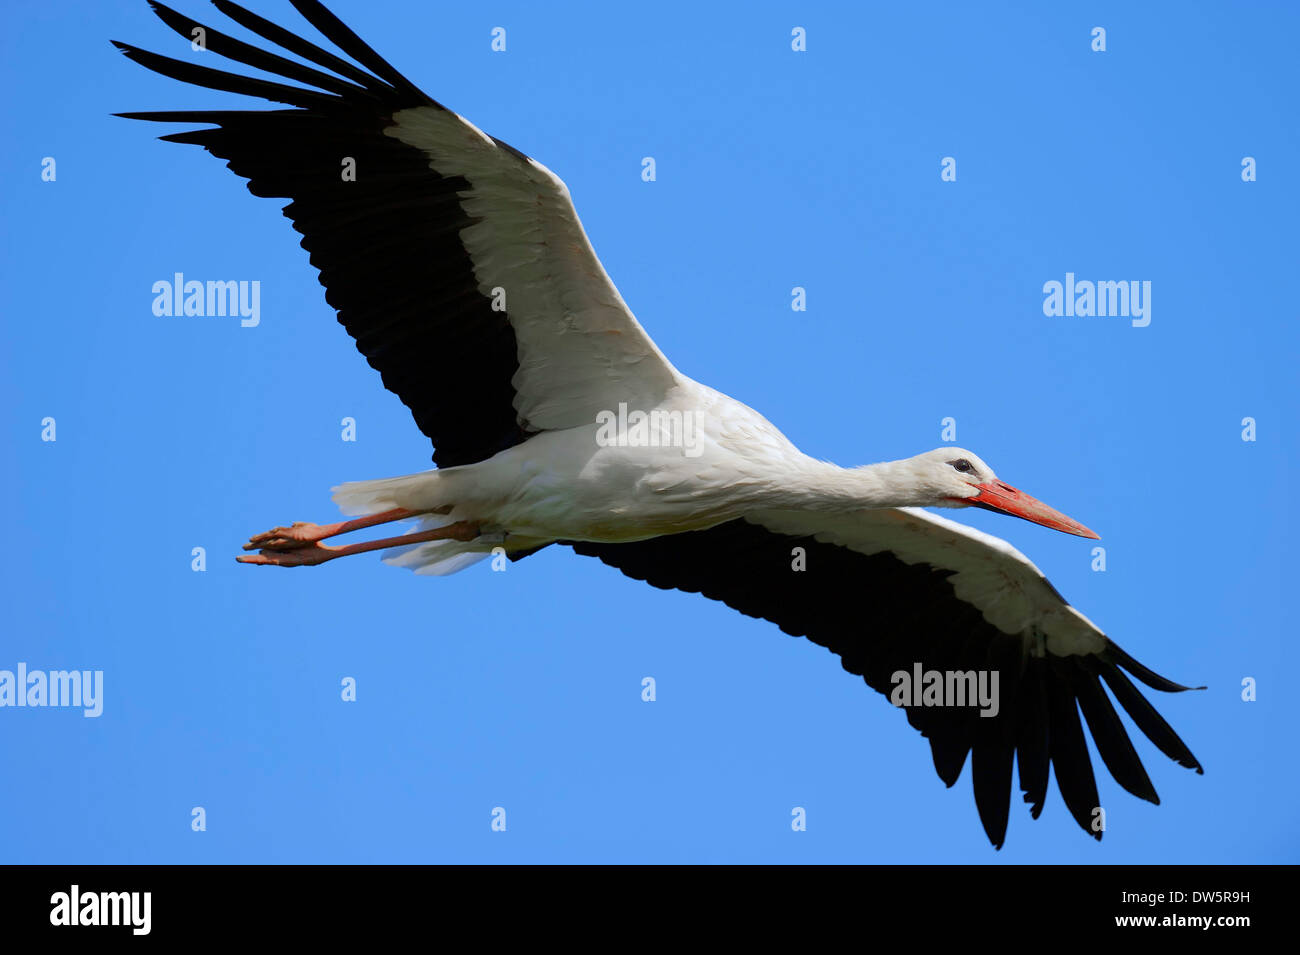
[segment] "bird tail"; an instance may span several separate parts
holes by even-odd
[[[419,473],[388,478],[344,483],[332,488],[332,500],[345,515],[352,516],[364,516],[398,508],[420,511],[449,508],[455,503],[451,490],[451,475],[455,469],[432,469]]]
[[[465,518],[454,511],[455,469],[435,469],[411,475],[346,483],[333,488],[332,499],[343,513],[350,516],[363,516],[399,508],[415,511],[442,511],[421,514],[406,533],[415,533],[444,527]],[[382,555],[384,562],[392,566],[405,567],[421,575],[449,575],[492,555],[494,547],[502,545],[504,535],[482,535],[471,542],[449,539],[403,545],[385,550]]]

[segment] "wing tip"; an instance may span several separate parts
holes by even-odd
[[[1160,675],[1139,662],[1107,636],[1105,648],[1099,655],[1102,659],[1124,669],[1150,688],[1166,692],[1183,692],[1191,690],[1204,690],[1205,686],[1194,687],[1181,684]]]

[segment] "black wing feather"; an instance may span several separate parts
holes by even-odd
[[[229,0],[211,0],[218,10],[242,26],[286,50],[313,62],[368,89],[385,91],[389,88],[376,78],[343,59]]]
[[[1041,672],[1047,663],[1041,657],[1027,660],[1025,677],[1020,681],[1020,693],[1017,701],[1016,726],[1017,756],[1019,784],[1025,802],[1029,804],[1032,818],[1037,819],[1041,813],[1045,803],[1050,773],[1049,742],[1050,719],[1047,707],[1046,690],[1046,679]]]
[[[238,40],[200,22],[192,19],[155,0],[149,0],[152,10],[171,28],[186,39],[192,38],[196,28],[203,31],[205,48],[226,58],[343,96],[370,95],[368,88],[351,83]]]
[[[1137,797],[1158,805],[1159,797],[1116,711],[1104,692],[1097,676],[1080,665],[1073,673],[1075,693],[1089,729],[1104,763],[1111,774],[1124,788]]]
[[[1086,739],[1080,720],[1076,698],[1068,673],[1069,663],[1049,658],[1049,666],[1043,671],[1048,675],[1047,696],[1050,722],[1049,735],[1049,752],[1058,788],[1069,811],[1080,827],[1100,841],[1103,831],[1094,814],[1100,803]]]

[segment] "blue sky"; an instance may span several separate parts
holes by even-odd
[[[235,564],[244,538],[286,520],[332,520],[331,485],[426,468],[429,444],[346,339],[277,201],[259,199],[203,150],[155,142],[164,129],[109,117],[118,110],[239,106],[244,100],[156,77],[117,54],[110,37],[179,57],[196,56],[140,2],[11,0],[0,15],[3,348],[0,363],[6,516],[0,668],[102,669],[105,711],[0,708],[0,861],[105,863],[485,861],[1175,863],[1297,861],[1293,578],[1297,221],[1296,8],[1280,2],[1227,11],[1206,4],[802,5],[603,7],[333,0],[332,9],[421,88],[564,177],[599,255],[641,321],[681,370],[761,410],[809,453],[848,465],[902,457],[939,445],[941,419],[1005,478],[1100,532],[1107,570],[1092,571],[1091,543],[984,511],[960,516],[1022,548],[1072,601],[1141,662],[1206,692],[1151,698],[1207,768],[1199,777],[1135,741],[1164,803],[1155,808],[1098,779],[1109,828],[1100,846],[1076,829],[1054,788],[1037,823],[1015,796],[1006,848],[995,854],[979,826],[967,771],[951,792],[934,775],[927,746],[898,713],[822,649],[696,596],[656,591],[557,547],[495,574],[485,564],[448,579],[423,579],[365,556],[292,573]],[[261,323],[155,317],[151,285],[174,274],[261,281]],[[1043,284],[1070,271],[1081,279],[1151,281],[1151,322],[1043,315]],[[284,0],[255,0],[258,13],[309,31]],[[225,27],[207,3],[176,1],[180,9]],[[792,287],[807,288],[807,312],[790,310]],[[489,50],[494,26],[507,28],[507,52]],[[340,441],[342,417],[356,418],[358,441]],[[793,806],[807,809],[808,831],[791,832]],[[641,181],[642,157],[656,157],[657,182]],[[642,677],[657,679],[657,701],[640,700]],[[342,678],[357,680],[357,702],[340,701]],[[794,26],[807,29],[807,52],[790,50]],[[956,159],[957,181],[940,181],[942,158]],[[1105,53],[1090,49],[1094,26],[1107,29]],[[206,809],[207,831],[190,830],[194,806]],[[506,833],[489,827],[496,806],[507,809]],[[1257,182],[1242,182],[1245,156],[1257,160]]]

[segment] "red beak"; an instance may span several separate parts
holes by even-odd
[[[1000,481],[975,485],[981,492],[973,497],[958,499],[965,503],[1012,515],[1058,531],[1090,539],[1100,539],[1098,535],[1086,527],[1040,501]]]

